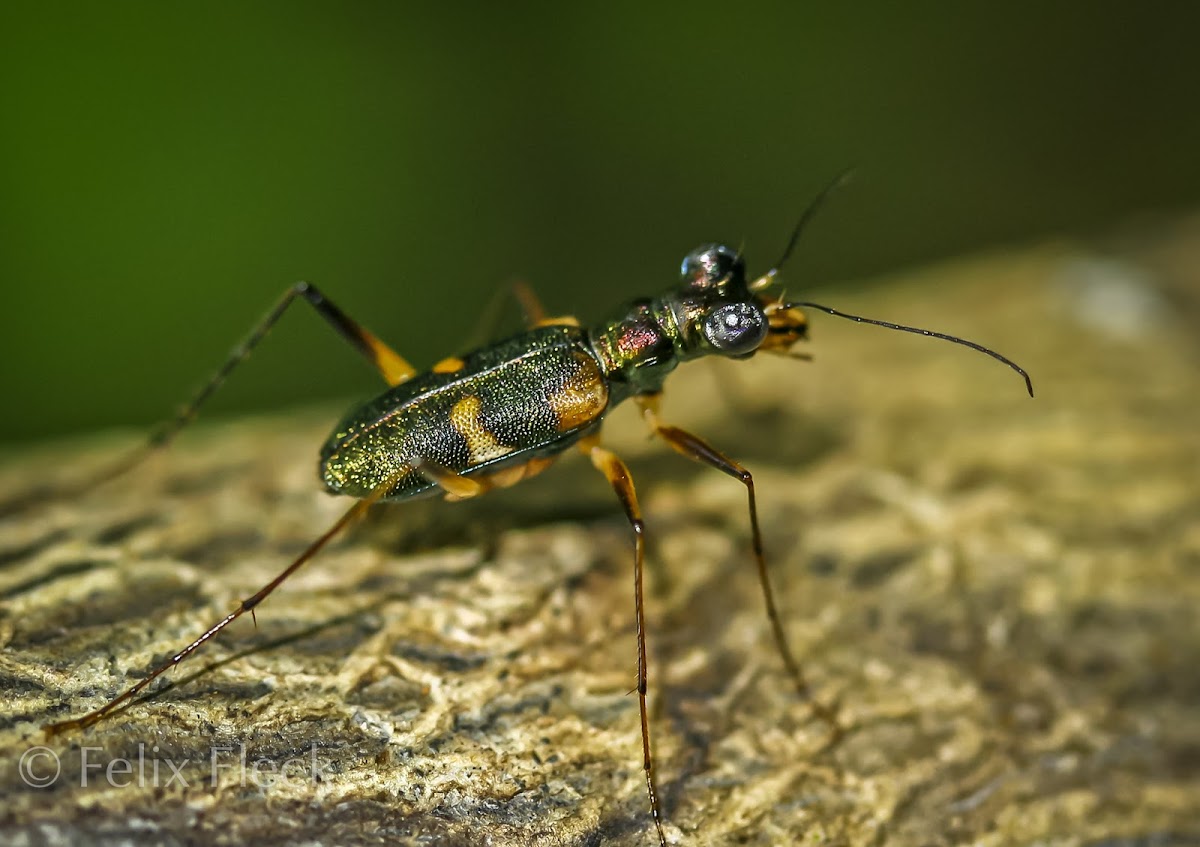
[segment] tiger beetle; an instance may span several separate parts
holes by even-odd
[[[680,282],[657,297],[633,300],[613,319],[585,328],[573,317],[548,317],[528,286],[514,288],[528,322],[525,332],[462,355],[442,359],[423,374],[307,282],[291,286],[195,397],[133,452],[74,489],[78,492],[123,474],[155,450],[169,443],[295,301],[304,300],[375,367],[390,388],[351,412],[338,424],[320,451],[319,474],[328,491],[358,500],[270,582],[119,696],[83,716],[44,726],[47,736],[91,727],[137,695],[159,676],[184,661],[235,620],[250,612],[372,504],[439,494],[451,501],[471,498],[538,474],[571,446],[581,451],[611,484],[632,529],[634,544],[634,599],[642,765],[659,846],[667,847],[654,773],[647,706],[647,655],[643,589],[644,525],[632,477],[624,462],[599,441],[604,416],[625,400],[634,400],[652,433],[681,455],[733,477],[746,487],[753,556],[776,647],[797,692],[837,738],[840,729],[833,709],[812,697],[804,675],[787,642],[767,571],[752,473],[698,436],[659,420],[658,403],[666,377],[681,363],[707,356],[746,359],[759,352],[796,356],[790,349],[807,335],[806,306],[840,317],[951,341],[990,355],[1021,374],[1032,397],[1030,376],[1010,359],[972,342],[924,329],[861,317],[809,302],[793,302],[768,293],[808,220],[834,185],[829,186],[810,204],[796,225],[780,260],[763,275],[748,282],[741,253],[721,244],[706,244],[683,258]]]

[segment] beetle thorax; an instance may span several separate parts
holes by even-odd
[[[607,378],[614,383],[614,388],[623,388],[622,394],[648,394],[661,390],[664,379],[684,357],[679,342],[680,332],[672,311],[660,298],[636,300],[627,306],[621,315],[590,330],[589,335],[594,350]]]

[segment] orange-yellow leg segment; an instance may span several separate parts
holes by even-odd
[[[522,280],[517,280],[502,288],[498,288],[489,300],[465,346],[466,349],[474,349],[492,341],[501,322],[502,310],[509,296],[516,300],[521,310],[524,324],[527,329],[531,329],[549,325],[579,325],[578,320],[571,316],[548,317],[545,308],[531,286]]]
[[[637,647],[637,690],[639,701],[643,755],[643,766],[652,814],[661,847],[667,847],[654,779],[647,702],[647,657],[643,589],[644,527],[632,477],[623,461],[612,452],[600,446],[596,437],[592,436],[581,441],[579,447],[597,469],[608,479],[621,503],[634,533],[635,550],[634,567],[635,611]]]
[[[126,473],[155,451],[169,444],[182,429],[194,419],[201,407],[217,390],[236,367],[249,356],[297,297],[305,300],[346,340],[370,361],[389,385],[402,383],[416,374],[412,365],[364,327],[353,320],[314,286],[306,282],[299,282],[288,289],[265,316],[233,351],[205,385],[177,413],[154,430],[145,442],[100,471],[73,484],[46,492],[51,497],[72,497]]]
[[[545,326],[560,325],[580,326],[578,319],[572,316],[548,316],[543,305],[530,285],[523,281],[513,282],[512,291],[514,296],[520,304],[525,320],[526,326],[531,329]]]

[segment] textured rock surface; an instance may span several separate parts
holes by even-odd
[[[1031,370],[1039,398],[1027,399],[1015,374],[960,348],[814,315],[813,364],[776,360],[689,366],[671,381],[666,417],[707,436],[756,471],[763,526],[789,633],[822,700],[838,703],[847,736],[833,749],[780,673],[750,560],[743,488],[646,440],[630,413],[616,415],[609,440],[631,460],[651,535],[649,622],[656,759],[670,841],[691,844],[1200,844],[1200,435],[1200,224],[1101,251],[1064,244],[974,259],[898,278],[834,305],[964,335],[1007,352]],[[654,842],[639,765],[629,535],[605,481],[573,457],[532,482],[473,503],[380,508],[261,607],[170,678],[170,687],[83,734],[42,742],[38,725],[99,706],[265,581],[347,506],[317,490],[314,451],[337,412],[201,427],[135,474],[72,502],[56,502],[0,520],[0,841],[34,843],[649,845]],[[0,499],[12,500],[36,478],[72,476],[123,446],[110,439],[9,455],[0,478]],[[62,772],[44,789],[55,762],[25,751],[45,742]]]

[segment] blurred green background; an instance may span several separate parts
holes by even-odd
[[[670,286],[681,255],[707,239],[743,244],[753,271],[774,261],[798,213],[816,190],[849,165],[858,173],[815,222],[790,269],[791,289],[821,287],[938,257],[1060,234],[1093,236],[1138,216],[1192,211],[1200,198],[1200,86],[1194,42],[1199,17],[1191,4],[692,4],[656,9],[644,3],[543,6],[259,3],[6,5],[0,13],[0,280],[4,294],[0,330],[0,440],[12,442],[110,426],[145,427],[182,401],[290,282],[310,279],[420,366],[462,347],[493,291],[517,275],[532,282],[552,310],[595,319],[623,299]],[[302,306],[205,412],[208,417],[373,392],[375,374]]]

